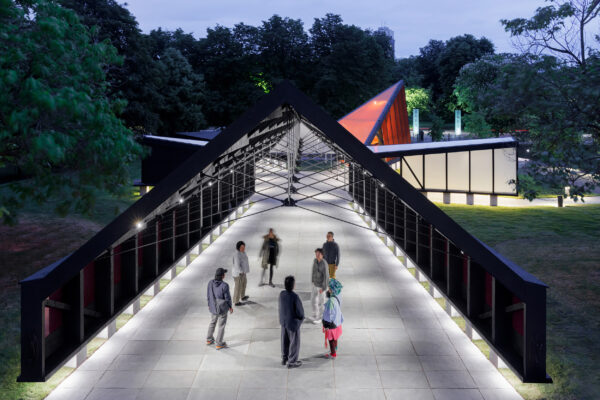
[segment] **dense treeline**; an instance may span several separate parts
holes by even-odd
[[[63,214],[72,210],[87,212],[92,208],[97,189],[120,193],[130,184],[125,166],[144,152],[134,139],[137,132],[166,135],[213,126],[226,126],[284,78],[290,80],[337,119],[401,78],[407,86],[407,109],[420,108],[422,117],[430,121],[432,138],[440,140],[445,122],[451,121],[456,108],[465,111],[466,130],[481,136],[520,131],[521,138],[532,143],[531,168],[520,178],[521,190],[529,197],[536,196],[541,184],[558,191],[569,185],[575,195],[591,190],[600,179],[600,132],[598,38],[587,43],[589,25],[599,16],[600,1],[553,0],[530,19],[520,18],[501,22],[522,47],[521,55],[494,54],[494,45],[487,39],[466,34],[443,41],[431,39],[416,56],[395,60],[391,41],[383,32],[367,30],[344,23],[340,15],[330,14],[315,19],[308,30],[300,20],[274,15],[257,26],[240,23],[232,27],[214,26],[200,40],[182,30],[141,32],[134,16],[114,0],[0,0],[0,180],[6,168],[18,171],[21,177],[31,178],[11,183],[0,191],[0,216],[9,222],[26,199],[42,202],[50,198],[61,199],[56,210]]]
[[[332,115],[339,117],[370,97],[392,82],[393,54],[389,38],[383,34],[344,24],[340,16],[331,14],[315,20],[307,33],[302,21],[274,15],[259,26],[252,26],[240,23],[232,27],[216,26],[207,30],[206,37],[199,39],[181,30],[171,32],[157,29],[145,34],[140,31],[137,22],[127,9],[113,0],[60,0],[61,4],[76,11],[86,25],[97,27],[95,39],[101,41],[108,39],[125,59],[123,65],[108,72],[108,77],[113,95],[126,99],[128,103],[122,115],[126,125],[137,131],[168,135],[181,131],[199,129],[206,126],[226,126],[263,94],[283,79],[288,79],[327,109]]]

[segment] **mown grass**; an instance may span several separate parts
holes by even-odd
[[[600,344],[598,330],[600,326],[600,218],[600,205],[588,205],[559,208],[541,207],[521,208],[445,205],[439,204],[441,208],[476,237],[494,248],[549,285],[547,296],[547,371],[554,381],[553,384],[522,384],[508,371],[502,371],[525,399],[598,399],[600,391],[600,374],[597,366],[600,361]]]

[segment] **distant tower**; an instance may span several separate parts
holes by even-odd
[[[394,33],[390,28],[386,26],[379,27],[377,31],[384,34],[390,38],[391,45],[392,49],[392,56],[395,60],[395,46]]]

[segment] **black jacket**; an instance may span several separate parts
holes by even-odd
[[[304,318],[304,312],[301,300],[295,292],[284,290],[280,293],[279,300],[279,319],[280,325],[289,330],[299,330]]]
[[[326,241],[322,246],[324,258],[328,264],[332,264],[339,265],[340,261],[340,252],[338,244],[334,241]]]

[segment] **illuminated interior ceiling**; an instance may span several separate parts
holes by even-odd
[[[399,81],[363,104],[339,120],[337,121],[365,145],[382,145],[403,144],[410,143],[410,135],[404,85],[403,81]]]

